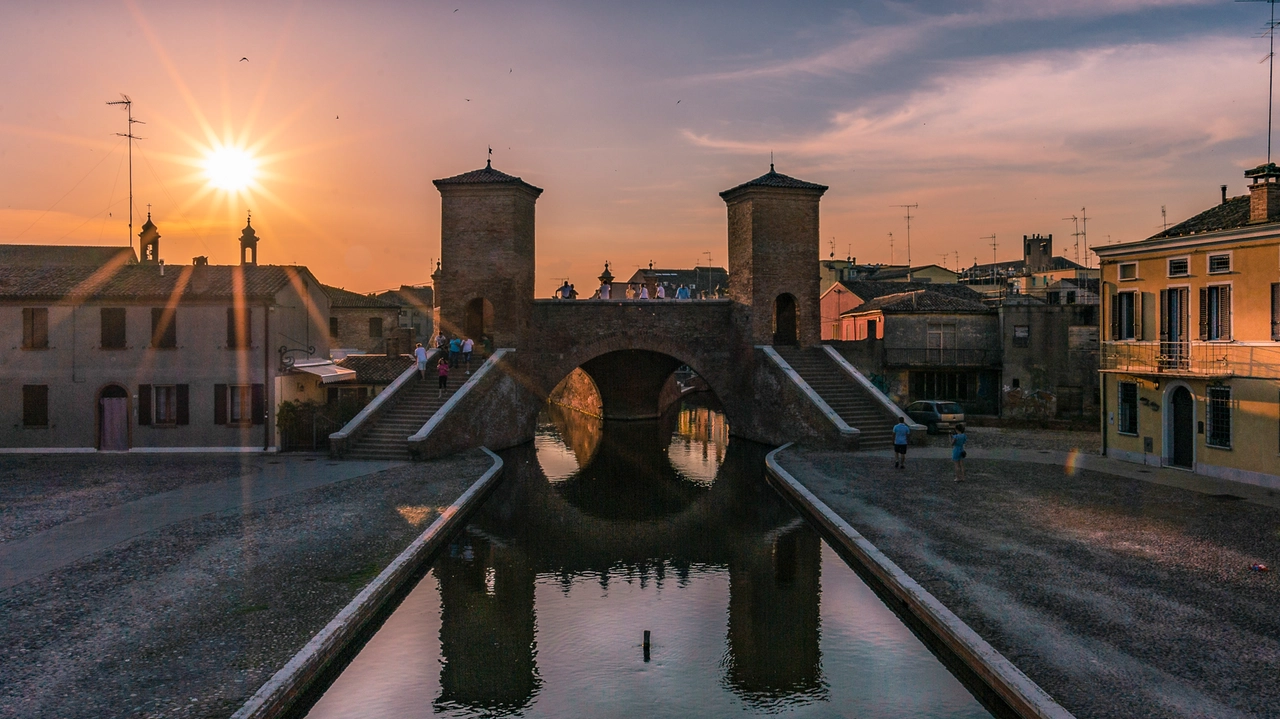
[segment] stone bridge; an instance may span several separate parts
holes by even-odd
[[[450,336],[468,336],[498,350],[483,374],[441,410],[450,416],[408,439],[414,456],[436,456],[480,443],[497,450],[532,439],[538,412],[551,400],[616,420],[656,418],[673,398],[672,372],[685,364],[704,380],[724,408],[733,435],[771,444],[797,440],[828,444],[856,442],[857,433],[798,376],[771,346],[808,354],[805,362],[828,362],[819,346],[819,201],[828,188],[771,171],[719,194],[727,209],[729,282],[726,298],[707,300],[547,300],[534,298],[535,204],[543,190],[489,166],[434,182],[442,196],[440,261],[434,273],[436,326]]]

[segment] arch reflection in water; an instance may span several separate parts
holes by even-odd
[[[314,717],[415,716],[733,716],[768,713],[808,716],[981,717],[987,713],[762,478],[764,447],[728,437],[728,427],[710,405],[688,403],[657,421],[607,423],[577,412],[549,409],[537,442],[504,453],[506,478],[421,582],[311,711]],[[645,629],[653,632],[652,660],[645,662],[640,640]]]

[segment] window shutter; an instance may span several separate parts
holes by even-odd
[[[226,425],[228,420],[227,393],[227,385],[223,384],[214,384],[214,423],[218,425]]]
[[[1226,340],[1232,339],[1232,317],[1231,294],[1232,289],[1230,285],[1219,286],[1219,339]]]
[[[189,385],[185,384],[176,385],[176,425],[189,425]]]
[[[1167,342],[1169,338],[1170,319],[1169,314],[1170,309],[1169,304],[1169,291],[1162,288],[1159,292],[1159,311],[1160,315],[1159,322],[1159,340],[1163,342]]]
[[[1271,286],[1271,337],[1273,341],[1280,341],[1280,283],[1273,283]]]
[[[237,346],[236,325],[236,318],[235,309],[232,307],[227,309],[226,340],[226,347],[233,348]]]
[[[264,423],[265,417],[265,384],[253,384],[251,394],[251,403],[252,423],[256,425],[260,425]]]
[[[1119,295],[1116,293],[1111,293],[1109,297],[1111,309],[1111,337],[1114,342],[1120,339],[1120,308]]]
[[[1140,341],[1144,339],[1143,332],[1143,293],[1137,290],[1134,294],[1134,339]]]
[[[1200,288],[1199,293],[1199,340],[1204,341],[1208,339],[1208,288]]]
[[[152,425],[152,386],[148,384],[138,385],[138,425]]]

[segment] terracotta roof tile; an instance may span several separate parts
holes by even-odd
[[[137,258],[132,248],[124,247],[98,246],[11,245],[10,245],[0,245],[0,265],[57,266],[101,266],[113,261],[119,264],[137,263]]]
[[[54,266],[50,267],[0,266],[0,299],[91,300],[165,300],[179,293],[184,300],[230,300],[237,291],[248,299],[270,299],[291,282],[290,277],[311,276],[306,267],[265,265],[251,266],[228,265],[182,266],[166,265],[162,276],[160,267],[153,265],[128,264],[120,266]]]
[[[353,370],[357,373],[355,382],[366,384],[388,384],[393,381],[409,367],[415,363],[412,355],[349,355],[334,363],[341,367]]]
[[[540,194],[543,190],[523,181],[520,177],[509,175],[492,168],[491,164],[487,162],[486,167],[446,178],[434,180],[433,182],[437,187],[453,185],[500,184],[516,184],[525,186]]]
[[[988,313],[994,310],[981,302],[930,290],[916,290],[889,295],[885,295],[869,301],[843,314],[859,314],[870,311],[880,311],[886,313],[938,312],[947,313]]]
[[[825,192],[829,186],[803,181],[774,171],[772,164],[769,172],[757,178],[729,189],[720,193],[720,197],[724,198],[741,190],[752,187],[759,187],[812,190]]]
[[[1250,195],[1244,195],[1232,198],[1148,238],[1152,239],[1180,237],[1222,230],[1233,229],[1248,226],[1250,217]]]
[[[392,309],[398,309],[399,305],[384,300],[372,295],[366,295],[327,285],[321,285],[329,296],[331,303],[331,308]]]

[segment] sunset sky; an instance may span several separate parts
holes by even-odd
[[[822,203],[823,253],[881,262],[905,258],[906,230],[899,204],[918,203],[911,229],[914,264],[992,260],[986,235],[996,234],[1000,259],[1019,257],[1022,234],[1053,233],[1060,254],[1074,258],[1071,217],[1087,206],[1089,243],[1140,239],[1160,229],[1162,204],[1172,224],[1217,202],[1221,183],[1234,195],[1245,193],[1244,170],[1265,161],[1267,97],[1265,3],[1128,0],[812,3],[297,2],[7,2],[0,11],[0,58],[6,77],[0,97],[0,243],[126,244],[127,214],[123,110],[104,104],[128,93],[138,119],[134,171],[138,230],[150,202],[166,262],[186,265],[195,254],[230,264],[248,208],[261,237],[260,262],[306,264],[324,282],[363,292],[428,281],[439,247],[439,196],[430,181],[483,166],[490,144],[495,167],[546,189],[538,203],[538,294],[545,296],[564,278],[589,288],[607,258],[623,276],[651,260],[667,268],[726,262],[725,208],[716,193],[767,171],[771,150],[780,172],[831,186]],[[240,194],[207,189],[201,160],[217,143],[247,149],[260,163],[256,184]]]

